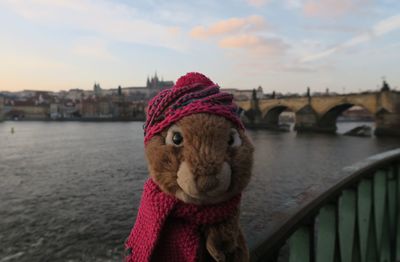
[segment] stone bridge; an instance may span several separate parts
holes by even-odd
[[[353,106],[360,106],[369,111],[375,120],[375,135],[391,135],[400,136],[400,92],[396,91],[384,90],[386,91],[364,93],[341,95],[311,96],[299,97],[286,97],[270,99],[258,99],[254,97],[252,100],[242,101],[235,101],[244,111],[242,115],[243,120],[246,125],[251,128],[264,128],[279,129],[279,116],[283,111],[288,110],[292,111],[296,114],[295,130],[302,131],[328,132],[332,133],[336,132],[336,119],[344,111]],[[5,113],[3,106],[4,98],[0,96],[0,122],[3,118]]]
[[[300,131],[305,131],[328,132],[332,133],[336,132],[336,119],[344,111],[353,106],[359,106],[364,108],[369,111],[374,118],[376,127],[375,132],[376,136],[383,135],[391,135],[400,136],[400,92],[387,90],[386,91],[363,93],[340,95],[315,96],[278,98],[272,99],[254,99],[246,101],[235,101],[244,111],[242,116],[244,121],[247,126],[257,128],[279,128],[279,116],[283,111],[288,110],[292,111],[296,114],[295,130]]]

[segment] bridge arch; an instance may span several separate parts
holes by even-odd
[[[264,111],[262,114],[262,120],[265,124],[273,126],[278,126],[279,124],[279,118],[282,112],[286,111],[287,110],[292,111],[294,114],[295,112],[290,106],[282,104],[280,104],[275,106],[274,106],[264,110]]]
[[[345,103],[343,104],[336,105],[327,110],[321,117],[319,123],[322,126],[330,127],[331,126],[336,126],[336,121],[339,116],[345,111],[350,108],[354,105],[349,103]]]
[[[348,109],[353,106],[358,106],[368,110],[371,114],[375,114],[377,111],[376,97],[370,94],[368,95],[358,95],[360,96],[353,95],[341,97],[338,97],[338,99],[332,98],[331,100],[323,97],[314,98],[313,102],[314,104],[313,106],[321,117],[328,113],[332,108],[340,107],[336,109],[341,109],[343,105],[352,105],[348,108],[345,108],[342,112]]]
[[[345,102],[333,106],[321,115],[319,119],[318,124],[320,127],[329,131],[329,130],[336,131],[337,128],[336,124],[338,117],[342,115],[342,113],[351,108],[355,106],[357,106],[363,108],[369,112],[371,116],[375,117],[373,112],[372,112],[365,106],[361,104],[354,104],[349,102]]]

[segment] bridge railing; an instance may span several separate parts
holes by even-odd
[[[338,261],[400,261],[400,149],[396,149],[369,158],[352,166],[343,169],[345,178],[312,200],[307,205],[269,233],[261,243],[256,243],[250,247],[251,253],[251,261],[329,262]]]

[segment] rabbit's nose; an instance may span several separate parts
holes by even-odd
[[[226,162],[223,163],[218,173],[211,174],[207,175],[204,174],[195,176],[192,172],[190,164],[185,161],[181,163],[181,164],[177,173],[177,182],[181,189],[190,196],[195,198],[207,196],[212,197],[218,196],[222,194],[228,190],[231,182],[231,170],[230,165]]]
[[[196,176],[195,180],[196,184],[195,186],[199,193],[209,196],[217,196],[227,191],[230,185],[231,181],[231,170],[230,166],[227,162],[223,162],[220,168],[218,168],[219,172],[213,172]]]
[[[224,162],[221,170],[214,178],[218,181],[217,186],[211,190],[208,190],[207,193],[208,196],[215,197],[221,194],[222,194],[228,190],[230,186],[232,177],[231,178],[232,172],[230,166],[227,162]]]
[[[209,176],[203,175],[197,177],[197,187],[200,192],[206,192],[211,191],[216,188],[217,188],[219,184],[219,180],[215,177],[217,176]]]

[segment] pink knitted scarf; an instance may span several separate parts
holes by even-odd
[[[240,194],[226,202],[218,204],[204,206],[184,203],[176,198],[161,191],[159,187],[150,178],[145,184],[140,206],[135,224],[125,244],[126,254],[126,261],[131,262],[159,261],[192,262],[197,261],[200,238],[199,226],[203,225],[207,225],[219,223],[234,215],[239,208],[240,198]]]

